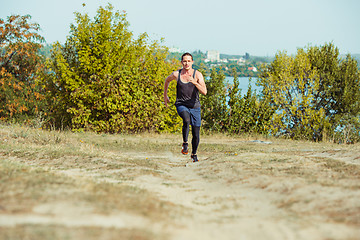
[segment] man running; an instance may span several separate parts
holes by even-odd
[[[200,72],[192,68],[194,62],[191,53],[184,53],[181,58],[182,69],[173,72],[165,79],[164,88],[164,100],[166,108],[170,102],[167,94],[169,85],[172,80],[177,80],[177,84],[176,89],[177,89],[175,106],[179,115],[183,120],[182,135],[183,135],[182,154],[188,154],[188,143],[189,127],[191,124],[192,134],[192,151],[191,158],[193,162],[198,162],[197,154],[197,150],[200,140],[201,113],[199,96],[199,92],[204,95],[207,95],[207,90],[203,76]]]

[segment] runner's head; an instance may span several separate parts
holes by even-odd
[[[193,62],[192,55],[190,53],[186,53],[182,55],[182,59],[181,63],[183,67],[183,69],[187,70],[187,71],[192,69]]]
[[[193,56],[189,53],[187,52],[183,54],[181,58],[181,61],[185,60],[183,58],[186,56],[190,56],[192,61],[193,61]]]

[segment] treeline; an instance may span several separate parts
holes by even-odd
[[[110,4],[98,9],[96,16],[92,19],[86,14],[75,13],[75,23],[71,25],[70,33],[64,44],[57,43],[44,48],[44,40],[38,33],[40,25],[30,22],[30,16],[13,15],[4,20],[0,19],[0,101],[0,119],[4,122],[25,122],[33,126],[55,129],[70,129],[74,131],[91,131],[112,133],[153,131],[158,132],[176,132],[181,130],[181,121],[173,105],[167,109],[163,103],[163,84],[167,75],[181,67],[179,60],[169,59],[168,49],[157,41],[150,41],[145,33],[136,38],[129,30],[125,12],[115,11]],[[210,70],[201,62],[196,66],[206,77],[208,93],[202,100],[203,131],[237,134],[243,133],[268,135],[317,141],[323,140],[348,143],[358,142],[360,138],[360,92],[359,71],[356,61],[350,55],[345,58],[340,58],[338,49],[331,43],[323,46],[299,49],[296,56],[290,56],[283,52],[279,52],[271,63],[262,67],[256,82],[263,88],[261,93],[252,92],[251,85],[245,95],[240,92],[237,69],[231,69],[234,80],[233,86],[226,86],[224,71],[214,69]],[[170,101],[175,102],[175,84],[171,84],[169,91]],[[198,56],[194,54],[195,61]]]
[[[254,66],[257,70],[264,64],[269,63],[273,61],[274,57],[251,56],[247,52],[245,56],[236,55],[232,55],[220,54],[220,59],[225,59],[229,61],[225,62],[206,62],[205,59],[207,58],[206,54],[198,50],[191,53],[196,61],[193,66],[193,68],[198,69],[202,66],[207,75],[210,75],[211,70],[216,70],[218,74],[221,72],[227,76],[233,76],[234,70],[236,71],[237,76],[242,77],[257,77],[259,73],[252,70]],[[177,60],[181,58],[181,55],[185,52],[170,52],[167,57],[168,60]],[[233,59],[239,59],[243,58],[245,62],[241,63]]]
[[[261,86],[262,91],[258,94],[252,92],[250,84],[247,93],[242,97],[239,90],[237,77],[234,71],[234,85],[227,89],[224,82],[225,76],[213,71],[207,84],[208,88],[208,95],[203,97],[204,107],[204,125],[205,129],[235,133],[250,133],[263,134],[294,139],[305,139],[315,141],[330,141],[344,143],[352,143],[360,141],[360,72],[357,65],[357,61],[349,55],[345,58],[339,57],[339,50],[333,44],[329,43],[319,47],[309,47],[305,49],[298,49],[297,54],[293,56],[287,55],[285,51],[277,53],[273,62],[269,65],[263,67],[257,80],[257,85]]]
[[[71,25],[70,33],[66,40],[65,44],[56,43],[52,45],[49,59],[45,57],[38,52],[49,53],[43,49],[43,38],[38,34],[39,26],[35,24],[29,23],[30,16],[20,16],[16,15],[8,17],[7,21],[1,20],[1,73],[0,88],[1,94],[0,119],[4,121],[26,121],[52,128],[69,128],[75,131],[89,130],[99,132],[104,132],[175,131],[179,128],[180,122],[174,109],[166,109],[162,102],[163,82],[166,75],[180,66],[176,63],[166,61],[167,49],[156,41],[150,42],[147,35],[142,33],[136,40],[129,30],[125,12],[114,11],[112,5],[98,8],[96,16],[92,19],[86,14],[75,13],[75,23]],[[176,93],[173,85],[169,91],[171,98]]]

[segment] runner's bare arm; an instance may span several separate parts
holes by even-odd
[[[201,94],[205,95],[207,94],[207,90],[203,75],[202,76],[201,72],[197,71],[196,74],[195,79],[193,78],[190,79],[190,82],[194,84]]]
[[[167,94],[169,85],[171,81],[177,79],[177,72],[175,71],[166,78],[164,84],[164,102],[166,107],[168,107],[168,103],[170,103],[170,101]]]

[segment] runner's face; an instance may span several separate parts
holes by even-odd
[[[184,56],[182,62],[183,68],[187,70],[191,69],[193,64],[193,60],[192,60],[191,56]]]

